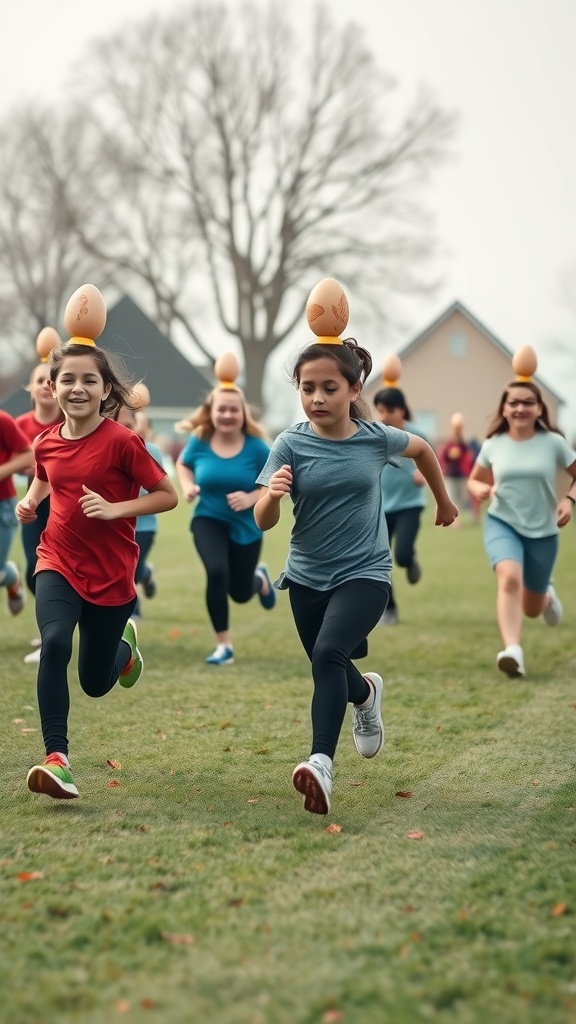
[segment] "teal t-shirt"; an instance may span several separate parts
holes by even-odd
[[[486,469],[491,469],[494,479],[494,494],[488,509],[489,514],[505,522],[523,536],[534,538],[547,537],[558,533],[556,518],[556,476],[558,468],[566,468],[576,461],[576,454],[562,435],[549,431],[538,431],[530,439],[523,441],[514,440],[506,433],[492,436],[484,441],[477,458],[479,465]]]
[[[388,464],[384,466],[381,476],[381,482],[383,497],[383,508],[385,513],[393,513],[412,508],[424,508],[426,503],[426,487],[414,483],[414,475],[417,470],[414,460],[407,458],[400,458],[397,465]],[[424,434],[411,424],[407,424],[407,432],[426,439]]]
[[[341,440],[330,440],[315,434],[309,421],[296,424],[278,435],[256,483],[267,485],[273,473],[283,465],[290,464],[293,474],[292,497],[294,520],[287,561],[283,572],[274,585],[286,590],[290,581],[319,590],[329,590],[352,579],[366,578],[389,583],[392,564],[379,475],[386,464],[404,451],[409,442],[409,436],[405,431],[372,422],[358,421],[358,430],[352,437]]]
[[[224,458],[214,453],[209,444],[195,436],[190,438],[180,457],[182,463],[193,472],[195,482],[200,488],[200,494],[195,506],[192,518],[202,517],[216,519],[229,525],[231,541],[241,545],[249,544],[261,538],[262,534],[255,522],[252,507],[235,513],[229,506],[225,495],[236,491],[253,492],[257,485],[257,478],[266,462],[270,449],[262,439],[246,434],[242,451],[230,458]]]
[[[158,527],[158,518],[156,514],[150,514],[137,517],[136,522],[136,532],[156,532]],[[145,447],[159,465],[164,469],[162,452],[158,446],[153,442],[149,441],[145,441]],[[143,488],[139,494],[145,494],[147,493]]]

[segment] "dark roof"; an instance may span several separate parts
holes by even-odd
[[[132,376],[137,380],[145,380],[151,395],[151,407],[190,409],[202,403],[213,385],[210,378],[210,371],[195,367],[158,328],[155,324],[136,304],[129,296],[125,296],[108,311],[106,328],[97,341],[97,345],[121,356]]]
[[[151,395],[151,407],[179,410],[179,415],[201,404],[213,386],[210,369],[192,365],[129,296],[125,296],[108,311],[106,328],[97,341],[97,345],[121,356],[131,376],[138,380],[145,380]],[[36,364],[33,360],[22,372],[14,388],[0,400],[0,407],[14,417],[31,410],[30,398],[24,387],[28,382],[31,369]]]
[[[456,300],[447,307],[438,317],[413,339],[398,351],[398,356],[402,359],[421,343],[455,312],[459,312],[487,337],[492,344],[497,348],[510,360],[514,353],[477,318],[472,314],[464,304]],[[546,383],[535,374],[534,380],[548,391],[560,405],[566,401]]]

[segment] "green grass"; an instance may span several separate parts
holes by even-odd
[[[233,1024],[476,1022],[567,1024],[576,1020],[576,761],[575,616],[570,597],[576,592],[576,536],[573,527],[563,532],[555,583],[566,604],[566,618],[557,630],[526,622],[524,640],[528,676],[513,682],[496,672],[495,584],[484,555],[479,528],[433,529],[429,510],[419,546],[424,578],[414,589],[396,572],[401,624],[373,632],[366,666],[384,675],[387,746],[371,763],[356,755],[347,719],[337,756],[332,810],[328,819],[306,814],[290,782],[292,767],[309,752],[310,673],[293,628],[286,594],[269,614],[256,602],[231,610],[237,664],[219,669],[203,664],[213,642],[203,601],[204,578],[187,530],[188,507],[164,516],[152,559],[158,568],[159,596],[145,604],[140,639],[146,666],[141,684],[94,702],[82,694],[71,668],[71,757],[80,800],[60,803],[26,791],[27,768],[42,756],[33,668],[21,663],[35,629],[32,604],[14,621],[4,611],[0,713],[4,790],[0,808],[0,982],[3,1017],[12,1024],[108,1024],[115,1021]],[[283,566],[290,515],[265,539],[265,556],[273,573]],[[40,880],[19,881],[20,872],[42,872]],[[413,830],[425,833],[420,842],[406,837]]]

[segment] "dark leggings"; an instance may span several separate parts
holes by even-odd
[[[36,585],[36,579],[34,575],[37,561],[37,548],[39,544],[41,535],[47,524],[50,506],[50,498],[46,497],[37,507],[36,511],[37,519],[32,523],[22,525],[21,537],[26,563],[26,583],[31,593],[35,595]]]
[[[416,539],[419,531],[422,507],[404,509],[394,512],[389,512],[385,515],[388,531],[390,545],[392,549],[392,542],[395,537],[393,550],[395,563],[402,568],[408,568],[414,560]],[[391,587],[388,608],[396,608],[393,590]]]
[[[329,591],[318,591],[289,581],[289,595],[296,628],[304,648],[311,662],[314,687],[311,710],[313,735],[311,753],[324,753],[333,759],[348,703],[361,704],[368,698],[370,691],[368,683],[350,659],[378,622],[386,607],[389,590],[389,584],[366,579],[357,579],[343,584]]]
[[[134,600],[120,606],[98,606],[83,599],[61,574],[53,571],[42,571],[36,575],[36,616],[42,640],[37,686],[42,732],[47,754],[58,752],[68,754],[67,720],[70,704],[67,669],[72,654],[73,634],[77,624],[79,628],[78,673],[81,687],[89,697],[101,697],[112,689],[131,656],[130,646],[121,639],[124,628],[134,606]]]
[[[262,580],[255,572],[261,549],[261,539],[250,544],[240,545],[230,540],[228,525],[221,521],[204,517],[198,517],[192,520],[192,532],[196,548],[205,568],[207,577],[206,596],[207,609],[214,631],[218,633],[227,631],[229,627],[228,596],[236,603],[246,603],[261,589]]]
[[[150,570],[147,564],[147,558],[155,539],[156,532],[151,530],[149,531],[136,531],[135,535],[135,539],[139,549],[139,556],[135,574],[135,583],[138,584],[147,581],[150,575]]]

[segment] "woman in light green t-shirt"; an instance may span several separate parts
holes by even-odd
[[[491,500],[484,522],[484,540],[487,553],[497,577],[497,619],[504,646],[497,656],[498,669],[513,677],[525,675],[521,635],[523,613],[530,618],[541,616],[548,625],[556,626],[562,617],[562,606],[551,583],[551,576],[558,549],[558,530],[571,520],[576,496],[576,456],[563,436],[552,427],[547,409],[539,389],[532,380],[517,380],[506,388],[468,481],[468,490],[477,501]],[[559,467],[565,468],[572,479],[566,497],[556,502],[556,475]]]

